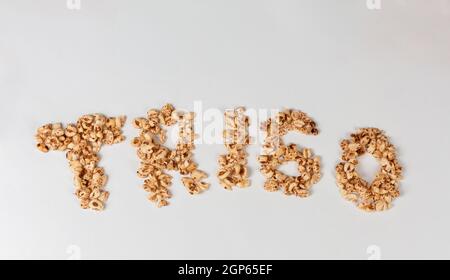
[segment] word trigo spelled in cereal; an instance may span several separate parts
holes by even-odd
[[[136,174],[144,180],[143,187],[149,194],[148,199],[159,207],[167,206],[172,195],[169,188],[172,184],[172,177],[167,171],[175,171],[182,175],[181,181],[190,195],[198,194],[208,189],[210,184],[204,181],[208,176],[205,172],[200,170],[194,159],[195,144],[194,113],[178,111],[170,104],[166,104],[160,109],[150,109],[145,117],[134,119],[133,124],[139,131],[138,135],[132,139],[131,144],[136,148],[140,166]],[[81,116],[76,123],[65,126],[59,123],[48,124],[38,128],[36,136],[37,148],[46,153],[51,150],[64,151],[74,176],[75,192],[83,209],[103,210],[110,193],[104,190],[107,179],[104,169],[98,166],[100,159],[99,153],[102,146],[121,143],[125,138],[121,132],[127,117],[109,117],[99,114]],[[402,176],[402,168],[397,158],[396,150],[382,130],[375,128],[362,128],[341,143],[342,154],[340,163],[336,167],[336,176],[337,184],[343,197],[356,204],[358,208],[367,211],[382,211],[390,209],[394,199],[400,195],[399,187]],[[300,197],[308,197],[312,186],[321,180],[321,160],[307,148],[300,148],[295,144],[285,144],[282,138],[291,130],[308,135],[318,135],[319,131],[315,122],[306,113],[296,110],[290,109],[279,112],[275,117],[262,123],[261,128],[265,135],[262,152],[258,157],[261,172],[265,178],[264,188],[271,192],[282,190],[284,194]],[[249,134],[250,119],[246,114],[245,107],[237,107],[224,113],[225,127],[223,134],[224,143],[227,153],[219,156],[217,176],[220,183],[226,190],[231,190],[235,187],[245,188],[250,186],[247,148],[251,142]],[[362,179],[356,171],[359,157],[366,153],[373,155],[379,162],[381,167],[373,182],[369,183]],[[177,144],[173,150],[165,146],[167,139],[167,127],[175,126],[179,128]],[[289,176],[279,170],[280,165],[290,161],[297,163],[299,175]]]

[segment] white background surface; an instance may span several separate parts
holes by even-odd
[[[450,258],[450,202],[449,171],[450,142],[448,105],[450,101],[450,1],[382,1],[382,10],[368,10],[364,0],[328,1],[154,1],[82,0],[81,10],[68,10],[65,1],[0,0],[0,246],[0,258],[80,258],[219,259],[250,259],[369,258],[367,247],[376,245],[383,259]],[[102,149],[102,165],[109,176],[107,188],[111,193],[106,211],[99,213],[81,210],[73,193],[72,175],[63,153],[40,154],[35,148],[33,136],[37,127],[48,122],[72,122],[84,113],[125,114],[131,119],[145,114],[147,109],[171,102],[178,107],[192,109],[194,100],[202,101],[205,109],[244,105],[251,108],[274,108],[293,107],[307,112],[318,122],[321,132],[318,137],[293,136],[286,139],[311,148],[322,157],[324,178],[314,187],[311,198],[301,199],[264,191],[256,160],[258,146],[251,147],[252,188],[230,192],[223,190],[213,176],[211,190],[192,198],[176,179],[172,188],[174,195],[170,207],[158,209],[146,200],[146,194],[140,187],[142,181],[134,175],[139,163],[129,142]],[[334,167],[340,157],[339,142],[357,127],[374,126],[384,129],[398,148],[406,173],[401,196],[389,212],[368,215],[342,199],[334,182]],[[219,145],[199,145],[195,154],[200,167],[215,175],[216,158],[224,149]],[[124,130],[129,141],[136,131],[128,124]]]

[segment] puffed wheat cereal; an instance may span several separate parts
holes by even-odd
[[[248,155],[245,148],[250,144],[249,129],[249,117],[245,115],[245,107],[239,107],[232,110],[226,111],[224,115],[225,119],[225,128],[223,132],[224,144],[229,154],[219,156],[219,168],[217,175],[220,183],[225,189],[230,190],[235,186],[243,188],[250,186],[249,174],[247,164],[248,163],[247,159]]]
[[[194,113],[190,112],[186,113],[176,111],[174,107],[170,104],[165,104],[161,110],[153,109],[149,110],[146,118],[136,118],[133,123],[136,128],[140,130],[139,136],[132,140],[132,145],[137,148],[137,155],[140,160],[140,166],[136,174],[144,180],[143,189],[149,193],[148,199],[159,207],[163,207],[169,204],[168,199],[172,198],[169,189],[172,183],[172,178],[169,174],[165,173],[166,170],[173,171],[178,171],[182,176],[182,183],[191,195],[200,193],[209,188],[209,184],[203,181],[208,175],[202,171],[198,170],[197,165],[193,159],[194,142],[195,138],[194,127]],[[162,126],[172,126],[178,123],[179,127],[179,138],[175,150],[172,150],[164,146],[167,139],[167,132]]]
[[[298,197],[308,197],[310,194],[310,188],[320,180],[321,176],[320,157],[314,157],[310,149],[299,149],[296,144],[285,145],[282,139],[288,132],[294,131],[309,135],[318,135],[319,132],[314,121],[303,112],[295,110],[285,110],[278,113],[274,119],[270,119],[262,124],[262,129],[266,135],[262,153],[258,159],[261,165],[260,169],[266,179],[264,188],[268,191],[273,192],[282,189],[286,195],[294,195]],[[279,166],[290,161],[295,161],[298,165],[299,176],[289,176],[278,170]]]
[[[125,138],[122,134],[121,130],[126,120],[125,116],[109,118],[100,114],[86,115],[79,118],[76,124],[69,124],[65,128],[59,123],[45,125],[39,128],[35,137],[37,142],[37,148],[42,152],[49,152],[50,150],[65,151],[67,160],[71,169],[74,174],[75,194],[80,201],[81,208],[99,211],[104,209],[107,200],[110,193],[104,190],[107,179],[103,168],[97,166],[100,159],[98,154],[103,144],[110,145],[122,142]]]
[[[382,130],[375,128],[364,128],[357,131],[357,133],[351,134],[351,138],[341,142],[341,148],[343,152],[341,158],[342,162],[337,165],[336,170],[336,179],[341,193],[344,198],[356,204],[358,208],[369,212],[376,211],[382,211],[390,209],[392,201],[400,195],[399,188],[399,183],[402,178],[402,168],[397,159],[396,150]],[[356,167],[358,164],[358,157],[366,153],[370,153],[380,162],[381,168],[373,182],[369,183],[360,177],[356,171]]]

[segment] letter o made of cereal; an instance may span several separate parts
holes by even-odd
[[[392,201],[400,195],[399,188],[399,184],[402,178],[402,168],[397,159],[396,149],[390,142],[388,138],[382,130],[375,128],[361,128],[348,139],[342,141],[341,146],[342,152],[341,161],[336,168],[336,179],[341,193],[344,198],[356,204],[358,208],[367,211],[383,211],[391,208]],[[369,183],[360,177],[356,170],[358,163],[358,158],[368,152],[376,158],[381,166],[380,170],[377,174],[373,182]]]

